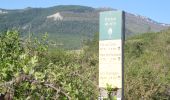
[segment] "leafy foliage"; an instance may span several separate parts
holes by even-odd
[[[36,99],[63,99],[61,100],[70,99],[93,99],[97,97],[97,87],[95,82],[97,82],[95,77],[96,73],[97,64],[92,64],[90,60],[95,58],[87,59],[82,56],[84,52],[79,54],[80,53],[71,53],[66,51],[60,50],[51,53],[47,51],[46,36],[47,35],[43,36],[41,40],[33,39],[32,38],[24,39],[19,38],[19,35],[17,31],[8,31],[1,34],[0,40],[0,47],[1,47],[0,51],[1,55],[0,72],[1,72],[0,79],[0,91],[2,95],[3,93],[4,98],[13,99],[25,99],[29,100]]]

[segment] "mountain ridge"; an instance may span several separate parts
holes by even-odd
[[[40,9],[55,8],[61,8],[59,9],[70,7],[78,7],[91,8],[93,10],[105,11],[112,10],[117,10],[119,9],[115,9],[110,7],[102,7],[94,8],[89,6],[75,5],[56,5],[58,6],[46,7],[36,7],[38,8],[34,7],[29,7],[18,9],[8,9],[0,8],[0,11],[11,11],[15,10],[13,11],[18,10],[23,10],[36,9]],[[124,12],[126,12],[133,15],[143,18],[147,19],[153,22],[159,24],[163,24],[161,25],[165,26],[163,25],[170,26],[170,24],[166,23],[159,22],[154,20],[153,19],[146,16],[143,16],[138,14],[130,13],[126,11]],[[68,10],[72,10],[74,9],[70,9]]]
[[[1,10],[8,13],[6,13],[0,14],[0,31],[4,31],[8,29],[17,28],[19,28],[21,32],[25,34],[29,32],[36,33],[45,33],[45,32],[49,33],[51,39],[63,44],[67,47],[70,47],[70,45],[74,45],[73,48],[78,48],[82,47],[80,41],[85,40],[92,38],[94,34],[99,32],[99,13],[103,11],[106,11],[115,10],[117,9],[109,8],[94,8],[85,6],[75,5],[58,5],[60,6],[56,6],[45,8],[33,8],[29,7],[24,9],[18,9],[10,10],[0,9]],[[166,29],[170,26],[167,24],[162,24],[145,17],[125,12],[125,21],[126,29],[125,33],[127,37],[128,36],[135,34],[150,32],[158,32],[162,30]],[[56,18],[54,17],[57,16]]]

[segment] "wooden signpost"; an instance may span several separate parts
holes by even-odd
[[[108,92],[106,89],[109,87],[116,91],[113,91],[113,95],[116,96],[117,100],[122,100],[123,98],[123,91],[124,86],[123,83],[124,77],[123,72],[124,59],[123,55],[124,39],[124,23],[125,25],[124,18],[124,12],[122,11],[106,11],[100,13],[100,26],[99,45],[99,79],[100,97],[98,97],[102,100],[102,98],[106,98],[108,96]]]

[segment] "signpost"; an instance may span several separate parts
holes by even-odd
[[[107,86],[111,86],[114,89],[119,89],[116,91],[116,95],[117,99],[121,100],[123,97],[123,77],[124,79],[123,70],[123,62],[124,64],[123,55],[124,36],[124,12],[122,11],[106,11],[100,13],[100,26],[99,45],[99,79],[100,97],[106,98],[107,96],[107,89],[106,91]]]

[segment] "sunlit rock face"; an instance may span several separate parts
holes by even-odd
[[[58,12],[52,15],[47,16],[47,19],[53,19],[55,21],[59,20],[63,20],[63,16],[60,16],[62,15]]]

